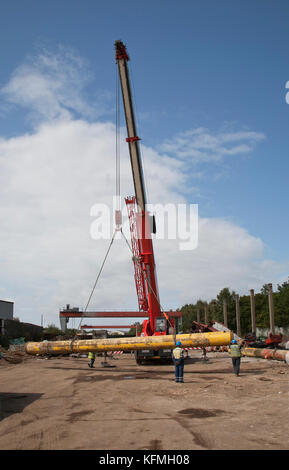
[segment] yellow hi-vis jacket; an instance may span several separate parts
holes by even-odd
[[[94,359],[95,357],[95,353],[93,352],[89,352],[88,355],[88,359]]]
[[[233,357],[241,357],[241,352],[240,348],[238,344],[234,344],[230,345],[230,346],[228,350],[230,356]]]
[[[181,361],[184,357],[184,353],[182,348],[178,347],[174,348],[176,349],[173,349],[172,354],[173,358],[177,361]]]

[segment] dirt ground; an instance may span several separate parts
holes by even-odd
[[[230,358],[227,353],[208,353],[208,362],[201,361],[201,351],[191,351],[185,365],[184,384],[175,383],[173,365],[136,365],[134,357],[127,353],[109,360],[110,367],[101,367],[102,358],[97,356],[94,369],[89,369],[87,357],[56,357],[48,359],[25,356],[24,361],[18,364],[12,364],[0,359],[0,450],[7,450],[162,450],[289,450],[289,367],[286,363],[254,358],[242,358],[240,377],[234,377]]]

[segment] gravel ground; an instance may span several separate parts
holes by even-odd
[[[242,358],[240,377],[234,377],[230,358],[227,353],[208,353],[208,361],[202,361],[200,351],[191,351],[185,365],[184,384],[175,384],[173,365],[136,365],[133,355],[125,354],[109,360],[110,367],[102,367],[103,358],[97,356],[94,369],[88,369],[88,358],[67,356],[47,359],[23,355],[17,364],[0,359],[0,450],[114,450],[246,450],[289,450],[289,420],[289,367],[286,363],[254,358]]]

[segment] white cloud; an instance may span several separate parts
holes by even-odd
[[[256,143],[265,139],[264,133],[259,133],[252,131],[243,131],[227,132],[221,131],[217,133],[213,133],[204,128],[198,128],[185,131],[180,133],[171,139],[168,139],[158,147],[159,151],[195,163],[199,163],[215,161],[221,161],[225,156],[245,154],[252,151]]]
[[[47,50],[43,50],[40,54],[27,57],[23,64],[16,68],[9,81],[1,90],[2,96],[10,103],[21,106],[29,111],[29,115],[33,122],[35,123],[67,119],[71,119],[77,113],[81,116],[92,117],[97,117],[104,112],[104,105],[100,103],[101,100],[93,106],[85,96],[85,87],[89,82],[91,78],[89,67],[85,60],[78,55],[73,49],[60,46],[55,54]]]
[[[0,240],[1,280],[2,290],[6,285],[6,296],[15,298],[16,313],[22,320],[40,322],[40,317],[43,313],[46,320],[57,322],[58,310],[68,303],[84,307],[108,245],[108,240],[91,240],[90,235],[90,226],[93,220],[90,216],[90,209],[96,203],[106,203],[111,205],[114,192],[114,126],[109,123],[93,123],[71,120],[42,126],[32,134],[10,139],[2,139],[0,143],[0,160],[2,180],[0,191],[0,216],[2,223]],[[213,296],[224,286],[229,285],[237,290],[259,286],[277,276],[282,267],[263,257],[263,242],[250,235],[243,229],[223,219],[200,219],[199,248],[190,252],[179,251],[178,240],[156,240],[155,245],[159,284],[164,308],[175,307],[202,296],[208,297]],[[91,308],[100,309],[137,308],[131,256],[124,242],[116,239],[92,301]],[[176,160],[163,157],[153,150],[143,147],[151,202],[183,202],[184,198],[178,190],[185,178],[182,165]],[[127,147],[125,141],[122,148],[122,181],[123,195],[132,194],[133,188]]]
[[[46,323],[58,323],[58,310],[68,303],[84,308],[108,245],[109,240],[91,240],[90,227],[93,220],[89,212],[95,203],[106,203],[111,206],[115,188],[115,129],[112,123],[91,122],[73,118],[74,109],[85,114],[88,109],[80,97],[83,87],[80,76],[74,69],[78,59],[66,57],[63,64],[59,57],[45,54],[29,68],[17,69],[3,91],[8,99],[42,115],[42,123],[31,133],[12,138],[0,140],[0,256],[1,268],[0,273],[1,297],[15,299],[15,315],[26,321],[39,323],[42,314]],[[179,251],[178,240],[154,240],[161,301],[165,308],[174,308],[201,297],[209,299],[225,286],[229,286],[240,292],[253,288],[260,288],[265,282],[278,280],[285,267],[264,258],[264,243],[230,221],[215,218],[199,220],[199,247],[192,251]],[[137,309],[137,303],[131,255],[123,240],[116,240],[113,246],[89,309]],[[142,146],[150,203],[174,203],[185,202],[184,192],[180,190],[189,179],[185,163],[174,154],[164,155],[154,149]],[[218,147],[230,153],[246,151],[245,147],[263,139],[262,134],[238,132],[213,135],[203,128],[182,134],[174,142],[176,152],[192,152],[188,147],[190,138],[196,139],[194,149],[202,159],[205,152],[210,160]],[[133,187],[127,146],[123,134],[121,173],[122,196],[132,195]],[[37,88],[29,87],[29,75]],[[50,72],[45,80],[43,71],[48,67]],[[76,84],[76,96],[69,83]],[[50,109],[47,116],[44,108]],[[65,90],[65,83],[70,89]]]

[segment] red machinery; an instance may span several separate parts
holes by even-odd
[[[138,299],[139,311],[148,312],[149,319],[143,321],[143,334],[146,336],[171,334],[175,333],[178,326],[177,317],[181,318],[181,312],[174,312],[176,317],[168,316],[161,308],[156,275],[154,255],[151,233],[154,232],[154,221],[146,209],[147,202],[139,143],[140,139],[137,134],[127,62],[129,61],[129,57],[127,53],[125,45],[120,41],[115,42],[116,59],[119,73],[127,131],[127,140],[129,149],[135,192],[135,196],[126,198],[130,227],[136,287]],[[142,352],[138,350],[136,359],[138,363],[142,359],[146,359],[153,355],[171,357],[171,351],[160,351],[155,354],[151,351]]]
[[[268,338],[258,339],[257,339],[255,334],[251,333],[245,336],[244,342],[246,345],[246,347],[259,348],[265,348],[274,349],[280,347],[279,344],[282,342],[283,338],[282,334],[276,335],[270,332],[268,336]]]
[[[282,334],[276,335],[270,332],[268,338],[266,338],[265,343],[267,347],[272,348],[277,348],[280,343],[282,342],[283,336]]]
[[[197,333],[212,332],[214,332],[219,331],[211,325],[213,325],[213,322],[209,322],[208,324],[204,324],[196,321],[192,321],[192,332]]]

